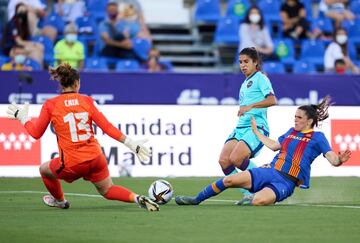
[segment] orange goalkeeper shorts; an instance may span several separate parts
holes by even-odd
[[[107,161],[103,153],[96,158],[73,166],[68,168],[67,167],[63,167],[59,157],[55,158],[50,161],[50,168],[53,174],[59,179],[65,180],[66,182],[70,183],[80,178],[84,178],[84,180],[88,180],[92,182],[98,182],[108,177],[109,173]]]

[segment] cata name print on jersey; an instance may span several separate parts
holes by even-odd
[[[66,107],[74,106],[78,106],[79,104],[78,99],[72,99],[68,100],[64,100],[64,103]]]
[[[41,161],[41,144],[40,140],[35,140],[28,134],[23,126],[19,121],[15,120],[10,120],[6,118],[0,118],[0,124],[1,122],[0,131],[0,165],[7,166],[32,165],[40,165]]]

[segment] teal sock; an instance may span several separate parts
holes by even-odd
[[[224,184],[223,179],[223,178],[220,179],[214,182],[206,187],[197,195],[196,200],[199,202],[201,202],[205,200],[218,194],[227,189]]]
[[[246,189],[241,188],[239,189],[241,193],[245,196],[247,196],[253,194]],[[249,164],[246,169],[247,170],[254,168],[255,168],[257,167],[255,163],[250,160],[249,159]]]

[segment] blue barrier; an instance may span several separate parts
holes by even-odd
[[[90,95],[101,104],[187,104],[191,105],[208,104],[212,105],[225,104],[237,104],[239,88],[244,79],[243,74],[196,74],[174,73],[116,73],[94,72],[82,72],[81,77],[81,92]],[[350,105],[354,106],[360,104],[360,76],[352,75],[322,75],[274,74],[269,76],[280,105],[296,105],[314,103],[329,93],[337,105]],[[49,80],[48,72],[41,71],[28,73],[32,78],[31,84],[23,80],[19,81],[19,72],[0,72],[1,87],[0,92],[0,103],[8,103],[14,100],[19,102],[28,101],[32,103],[42,103],[48,98],[57,94],[59,89],[57,82]]]

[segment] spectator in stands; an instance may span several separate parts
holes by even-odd
[[[123,33],[131,38],[141,38],[146,39],[151,42],[151,38],[149,32],[142,28],[140,17],[135,7],[131,4],[124,4],[124,8],[120,11],[119,16],[119,20],[116,26],[117,31]]]
[[[24,47],[17,45],[11,49],[10,54],[11,59],[10,62],[6,63],[1,66],[1,70],[4,71],[31,71],[32,69],[32,67],[26,65],[25,62],[27,57],[27,53]]]
[[[149,30],[146,24],[142,8],[138,0],[114,0],[118,3],[119,7],[121,13],[123,8],[124,9],[126,5],[131,5],[132,8],[136,11],[141,28],[141,32],[143,36],[143,38],[145,38],[151,41],[151,35]]]
[[[44,51],[44,46],[39,43],[31,41],[31,35],[28,22],[27,8],[25,4],[19,3],[16,7],[15,15],[11,19],[6,25],[2,42],[3,50],[5,55],[9,56],[11,50],[15,45],[19,45],[24,47],[26,51],[28,56],[38,62],[42,67],[43,63]]]
[[[282,21],[283,31],[283,36],[295,39],[301,39],[309,37],[309,24],[306,18],[306,12],[305,8],[303,4],[297,0],[287,0],[282,4],[280,13]]]
[[[349,10],[346,7],[348,0],[322,0],[319,4],[319,9],[321,13],[335,21],[335,27],[338,28],[340,27],[343,20],[354,20],[355,18],[354,14]]]
[[[333,36],[333,40],[328,46],[326,49],[324,57],[324,61],[325,71],[330,72],[334,72],[335,70],[335,61],[339,59],[343,59],[345,62],[346,66],[346,70],[348,70],[356,74],[360,74],[360,70],[351,60],[348,54],[348,50],[347,47],[348,43],[348,39],[346,31],[342,28],[337,28],[339,29],[336,29]]]
[[[239,51],[247,47],[255,47],[261,56],[263,60],[278,59],[274,53],[274,46],[268,29],[265,25],[263,16],[259,8],[252,6],[247,12],[243,22],[240,26],[239,33],[240,42]]]
[[[26,10],[23,12],[26,12],[27,16],[27,20],[29,28],[30,35],[32,36],[41,34],[47,36],[54,41],[56,40],[57,35],[57,31],[54,27],[47,25],[40,29],[38,27],[38,23],[40,19],[45,17],[47,15],[46,10],[46,5],[40,0],[11,0],[9,1],[8,10],[8,20],[12,19],[16,13],[16,9],[17,5],[21,3],[25,6]]]
[[[142,68],[146,70],[149,72],[155,72],[168,71],[168,67],[162,63],[160,61],[160,54],[159,50],[153,47],[153,48],[150,49],[147,62],[143,64]]]
[[[82,0],[57,0],[57,4],[55,4],[55,10],[58,15],[62,16],[64,21],[67,22],[75,22],[76,19],[84,15],[86,9],[85,6],[85,2]]]
[[[119,21],[119,16],[118,7],[117,3],[113,2],[109,2],[107,6],[107,12],[108,18],[102,22],[99,27],[99,32],[104,45],[101,51],[101,55],[108,57],[112,57],[132,59],[139,59],[133,50],[133,45],[131,39],[130,39],[127,31],[121,32],[117,32],[116,26]]]
[[[56,43],[54,50],[54,57],[58,65],[62,63],[66,63],[70,64],[72,68],[80,70],[84,67],[84,61],[85,57],[84,50],[84,44],[77,40],[77,36],[78,30],[76,24],[71,23],[66,25],[64,30],[65,38]]]
[[[335,73],[338,74],[345,74],[346,72],[346,64],[344,60],[345,59],[338,59],[336,60],[335,61]]]

